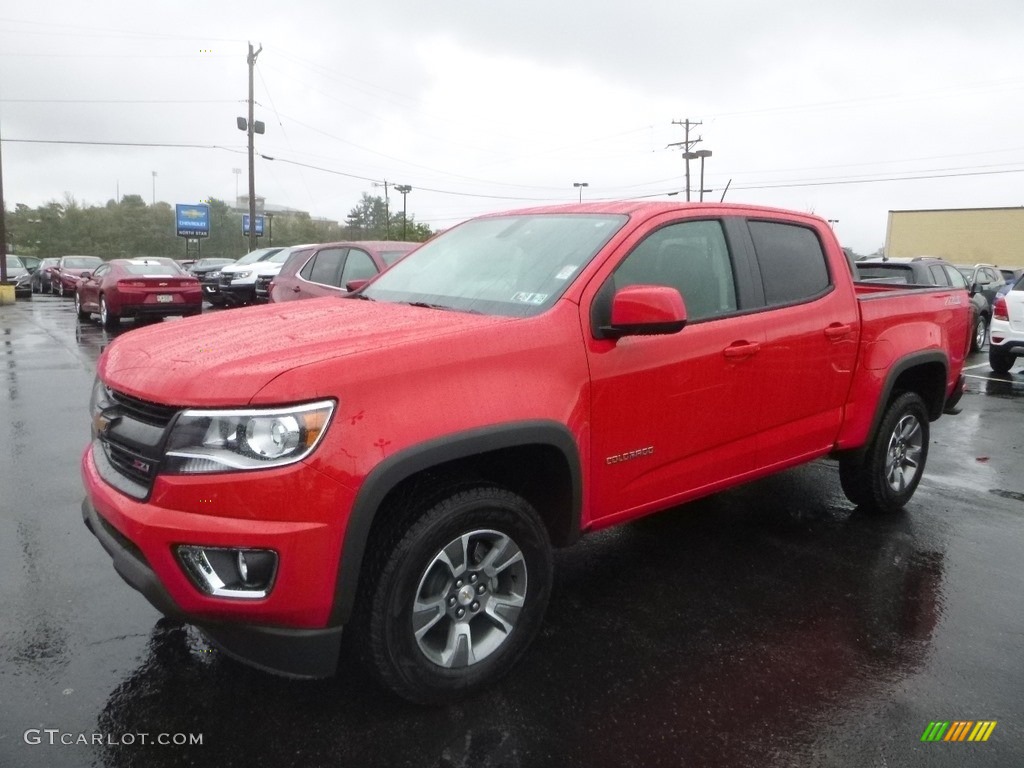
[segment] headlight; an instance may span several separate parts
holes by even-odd
[[[335,407],[334,401],[321,401],[309,404],[272,409],[218,410],[186,410],[179,415],[168,439],[164,471],[184,474],[259,469],[287,465],[301,460],[314,450],[328,426]]]
[[[205,278],[208,279],[219,278],[221,274],[221,271],[213,271],[205,273]]]
[[[241,279],[246,279],[252,275],[252,270],[249,271],[237,272],[232,275],[232,280]]]

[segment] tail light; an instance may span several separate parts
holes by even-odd
[[[993,319],[1005,321],[1009,320],[1008,315],[1008,311],[1005,297],[1000,297],[995,302],[993,310]]]
[[[118,280],[118,287],[144,288],[147,284],[143,281],[124,280]]]

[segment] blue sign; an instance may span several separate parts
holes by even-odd
[[[210,223],[209,206],[202,204],[176,204],[176,226],[177,236],[192,238],[200,238],[209,237],[210,231]]]
[[[262,237],[264,233],[264,215],[256,215],[256,226],[255,228],[257,237]],[[250,218],[248,214],[243,214],[242,232],[244,236],[249,234]]]

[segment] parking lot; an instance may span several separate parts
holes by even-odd
[[[330,681],[302,682],[272,677],[221,657],[195,630],[163,619],[115,574],[109,558],[81,522],[78,462],[89,434],[88,400],[97,357],[113,336],[94,321],[77,321],[70,299],[42,295],[0,308],[3,367],[0,468],[0,766],[332,765],[337,766],[1017,766],[1024,763],[1024,569],[1020,564],[1024,535],[1024,373],[1018,364],[1009,375],[992,375],[985,353],[972,356],[962,414],[935,423],[926,477],[904,514],[879,518],[863,514],[844,498],[834,462],[818,462],[639,522],[594,534],[556,557],[556,581],[544,629],[523,663],[507,680],[478,698],[441,709],[419,709],[383,694],[351,660]],[[924,743],[921,736],[932,721],[996,721],[988,741]]]

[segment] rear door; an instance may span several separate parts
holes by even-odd
[[[761,356],[762,377],[749,383],[760,392],[761,404],[759,433],[763,450],[757,462],[763,468],[789,463],[829,450],[838,435],[856,361],[860,330],[858,305],[845,261],[829,260],[821,234],[813,227],[802,223],[752,219],[747,224],[764,298],[764,330],[766,335]],[[832,274],[841,268],[844,274]]]
[[[98,297],[100,284],[104,278],[112,269],[111,265],[107,264],[101,264],[93,272],[89,279],[82,281],[78,287],[82,308],[98,311]]]

